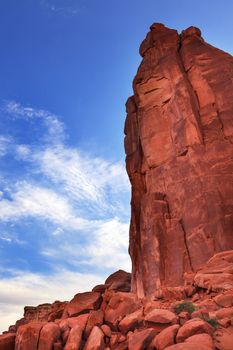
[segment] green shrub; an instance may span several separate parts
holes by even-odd
[[[213,328],[217,329],[219,326],[219,325],[216,319],[214,318],[203,318],[203,320],[209,323]]]
[[[190,315],[196,310],[195,305],[191,302],[187,301],[183,301],[185,302],[178,303],[175,305],[174,306],[174,311],[177,315],[178,314],[184,311],[189,313]]]

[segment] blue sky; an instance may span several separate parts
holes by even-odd
[[[0,330],[4,329],[20,317],[24,305],[71,298],[76,292],[89,289],[96,284],[103,282],[106,276],[118,268],[130,269],[130,262],[127,254],[130,190],[124,167],[123,132],[126,99],[132,92],[132,80],[141,59],[138,53],[139,46],[152,22],[161,22],[180,31],[191,25],[200,26],[205,40],[233,54],[232,1],[188,1],[117,0],[8,0],[0,2],[0,41],[1,45],[0,70],[0,261]]]

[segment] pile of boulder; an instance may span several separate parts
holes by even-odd
[[[233,350],[233,251],[216,254],[207,265],[193,276],[187,275],[185,284],[181,287],[160,289],[153,298],[149,297],[139,298],[130,291],[131,285],[131,275],[125,271],[119,270],[108,277],[104,284],[94,287],[92,291],[76,294],[70,302],[61,302],[57,301],[52,304],[44,304],[37,307],[25,307],[25,316],[0,337],[0,350],[119,350],[215,350]]]

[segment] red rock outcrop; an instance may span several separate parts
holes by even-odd
[[[130,253],[132,261],[132,290],[139,296],[154,295],[155,291],[167,286],[171,287],[184,285],[184,273],[196,272],[216,253],[233,249],[233,74],[233,57],[226,53],[206,43],[201,36],[200,30],[194,27],[188,28],[179,35],[176,30],[170,29],[161,24],[153,24],[150,31],[141,45],[140,52],[143,58],[133,83],[134,94],[126,103],[127,116],[125,126],[125,137],[126,165],[132,188],[132,209],[130,231]]]
[[[12,350],[12,349],[14,350],[15,344],[15,334],[9,333],[5,334],[4,334],[0,336],[0,350]]]
[[[17,322],[17,326],[11,326],[8,333],[0,335],[0,350],[9,350],[99,350],[103,349],[108,350],[155,350],[174,349],[231,350],[233,346],[233,288],[225,290],[226,284],[218,285],[218,291],[210,289],[204,282],[203,287],[197,285],[195,281],[200,279],[200,274],[204,274],[204,281],[208,274],[210,282],[213,274],[215,282],[222,273],[222,268],[226,271],[233,272],[233,263],[229,257],[231,252],[227,252],[227,260],[217,269],[216,263],[220,258],[219,254],[210,259],[206,266],[192,277],[193,293],[183,291],[184,300],[178,301],[170,296],[177,295],[177,287],[172,295],[172,287],[153,299],[145,297],[139,299],[135,293],[125,292],[111,289],[111,283],[101,292],[78,293],[70,302],[62,303],[55,302],[65,308],[64,314],[56,313],[56,319],[50,319],[48,314],[44,315],[44,321],[37,320],[36,312],[30,320],[23,319],[26,324]],[[126,275],[121,272],[122,281],[118,281],[120,290]],[[38,308],[25,308],[27,317],[29,310],[34,310]]]
[[[205,43],[198,28],[191,27],[180,35],[174,30],[169,29],[160,24],[155,24],[139,49],[144,58],[134,81],[134,96],[127,101],[126,138],[127,168],[132,185],[132,214],[130,232],[130,252],[133,264],[132,274],[119,270],[107,278],[104,284],[96,286],[91,291],[76,294],[71,301],[25,307],[24,317],[0,337],[0,350],[198,350],[233,350],[233,243],[232,230],[233,188],[229,185],[233,175],[232,139],[233,101],[233,57]]]

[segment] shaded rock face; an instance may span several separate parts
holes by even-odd
[[[153,295],[159,288],[179,286],[184,284],[184,273],[194,273],[216,253],[233,249],[233,158],[233,57],[228,54],[205,43],[198,28],[190,27],[179,35],[176,30],[167,28],[161,24],[154,24],[141,45],[140,52],[143,58],[133,83],[134,95],[128,99],[126,105],[127,115],[125,125],[125,139],[126,165],[132,188],[132,207],[129,250],[132,261],[132,290],[140,297]]]

